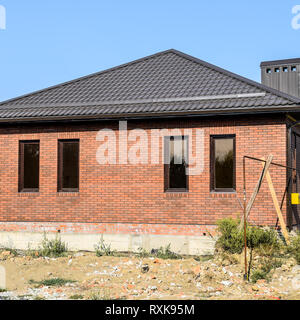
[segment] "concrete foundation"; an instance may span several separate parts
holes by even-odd
[[[95,251],[95,246],[102,238],[106,245],[110,245],[111,249],[122,252],[137,252],[140,247],[148,251],[152,249],[157,249],[171,244],[171,250],[177,253],[187,255],[208,255],[213,254],[215,245],[215,240],[208,236],[163,235],[145,234],[96,234],[74,233],[63,233],[59,235],[63,241],[67,243],[69,251],[77,251],[81,250],[88,251]],[[37,249],[44,237],[44,233],[36,232],[0,232],[0,246],[3,247],[22,250],[33,249]],[[46,235],[48,239],[53,239],[56,235],[52,233]]]

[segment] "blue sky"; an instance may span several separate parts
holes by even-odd
[[[65,0],[22,0],[0,0],[0,5],[6,6],[7,24],[6,30],[0,30],[0,101],[27,93],[108,68],[164,50],[174,48],[260,82],[260,61],[300,57],[300,30],[295,30],[291,27],[292,7],[300,3],[300,0],[251,0],[246,1],[230,0],[180,0],[87,0],[83,1]]]

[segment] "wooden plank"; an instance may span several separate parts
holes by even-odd
[[[288,245],[290,244],[289,236],[280,207],[276,194],[269,170],[268,170],[266,174],[266,177],[271,194],[273,201],[281,227],[283,236],[284,236],[285,240]]]
[[[259,191],[264,178],[266,174],[273,159],[273,155],[269,155],[266,162],[262,164],[264,168],[263,169],[260,177],[256,185],[248,203],[246,209],[246,221],[248,217],[257,195]],[[239,228],[242,229],[244,222],[244,216],[242,216]]]

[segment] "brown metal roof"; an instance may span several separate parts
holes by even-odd
[[[39,91],[0,103],[0,121],[11,121],[49,119],[71,119],[105,117],[123,115],[142,115],[194,113],[217,113],[221,110],[225,112],[243,112],[268,111],[273,109],[285,111],[290,108],[294,110],[296,105],[300,104],[300,99],[293,97],[240,76],[178,51],[171,49],[113,68]]]

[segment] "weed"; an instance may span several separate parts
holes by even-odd
[[[41,256],[54,257],[59,257],[64,256],[67,251],[67,246],[65,242],[62,242],[61,238],[57,235],[56,234],[56,238],[51,240],[47,239],[46,235],[44,233],[44,238],[41,245],[39,252]]]
[[[150,256],[151,255],[150,252],[149,252],[143,248],[139,247],[141,248],[138,248],[138,251],[137,256],[140,258],[146,258]]]
[[[46,234],[44,234],[44,237],[42,241],[37,250],[33,249],[31,249],[29,245],[27,250],[25,254],[34,258],[45,257],[61,257],[65,256],[68,249],[66,243],[62,241],[60,237],[57,234],[55,238],[51,240],[47,238]]]
[[[35,296],[33,300],[47,300],[43,297],[39,296]]]
[[[205,262],[213,259],[215,257],[212,255],[206,255],[204,256],[200,256],[194,257],[194,260],[200,262]]]
[[[182,257],[178,254],[175,253],[170,250],[171,246],[171,244],[169,244],[165,247],[161,247],[158,249],[152,249],[151,254],[153,254],[157,257],[163,259],[181,259]]]
[[[251,281],[255,283],[259,280],[261,279],[268,280],[270,279],[270,272],[273,270],[282,266],[282,262],[281,260],[272,258],[273,259],[265,259],[262,264],[260,268],[253,271],[251,277]]]
[[[115,255],[115,251],[111,250],[111,245],[106,245],[104,241],[102,237],[98,244],[95,245],[96,256],[100,257],[103,256],[113,256]]]
[[[123,298],[112,298],[110,292],[108,291],[104,291],[103,293],[99,292],[94,292],[90,295],[88,299],[91,300],[123,300]]]
[[[72,283],[76,282],[76,281],[60,278],[52,278],[54,279],[50,279],[40,280],[42,281],[29,280],[29,284],[33,284],[37,286],[37,287],[44,286],[49,286],[47,287],[54,286],[63,286],[68,283]]]

